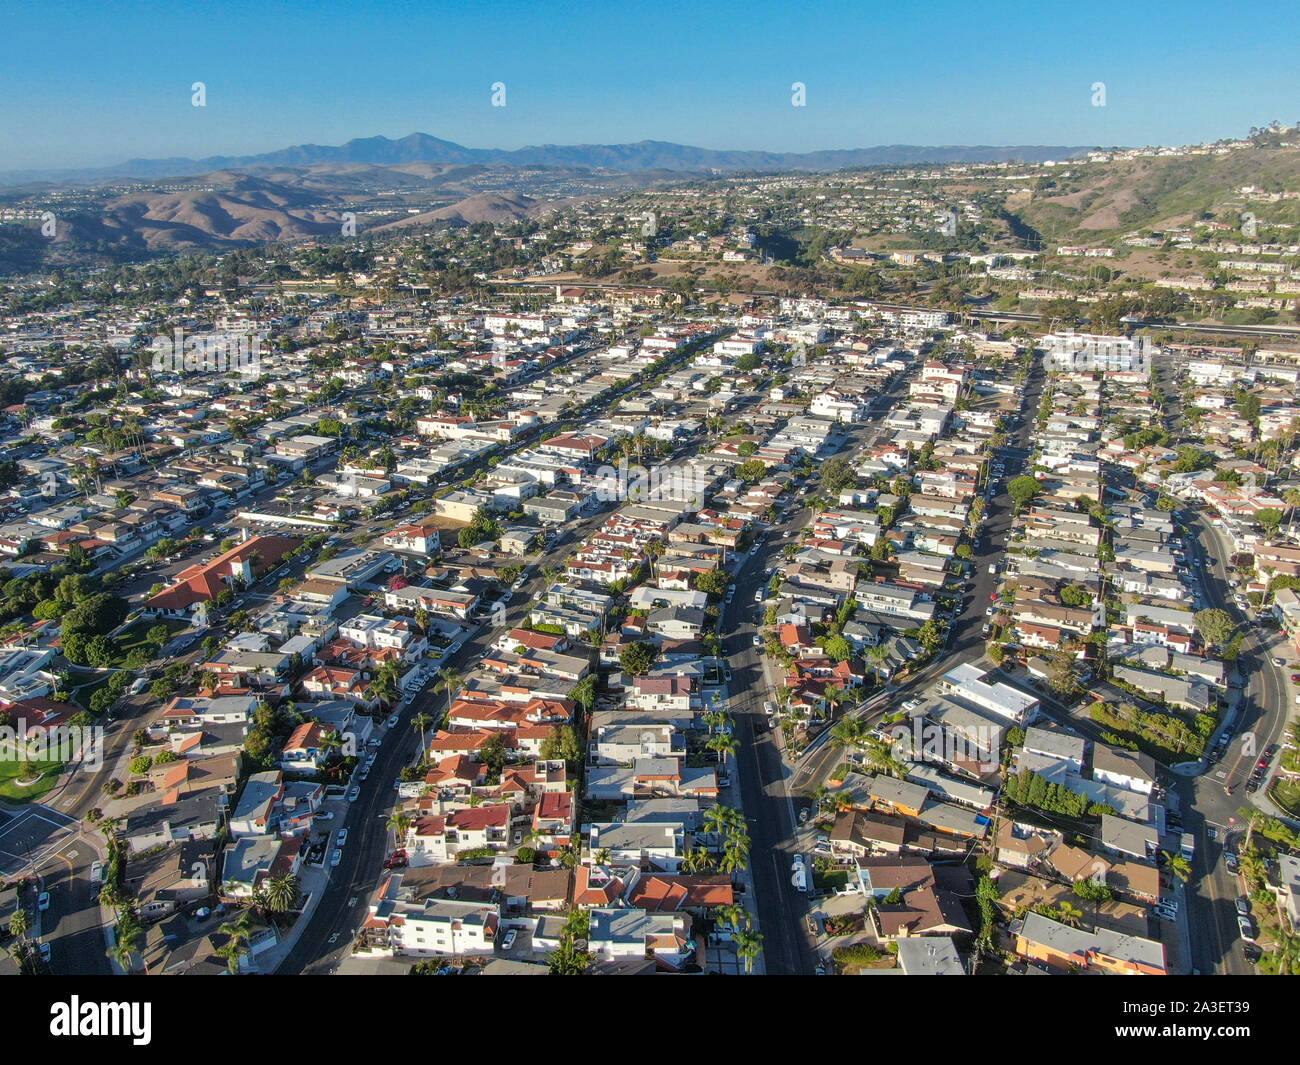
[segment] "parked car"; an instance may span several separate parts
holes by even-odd
[[[339,830],[336,837],[336,846],[341,849],[346,843],[348,836],[348,828],[344,828]]]
[[[50,895],[48,891],[43,891],[38,895],[37,904],[38,911],[43,912],[48,910],[50,905]]]
[[[1249,918],[1250,914],[1250,909],[1248,900],[1244,897],[1238,897],[1235,901],[1236,913],[1241,917]]]
[[[348,802],[355,802],[360,796],[360,787],[355,785],[349,789],[347,796]]]
[[[513,947],[517,937],[517,930],[512,928],[506,932],[501,945],[502,951],[510,951]]]
[[[331,867],[336,867],[340,865],[342,860],[342,851],[339,849],[335,849],[331,857],[330,862]]]
[[[1238,926],[1241,937],[1245,942],[1250,943],[1254,942],[1255,931],[1253,923],[1249,917],[1238,915]]]

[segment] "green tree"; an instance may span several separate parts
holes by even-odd
[[[1016,506],[1017,510],[1021,510],[1034,498],[1041,492],[1041,483],[1035,478],[1028,475],[1022,475],[1013,479],[1007,486],[1008,492]]]
[[[645,675],[652,666],[657,655],[657,649],[654,644],[646,642],[635,642],[625,645],[620,651],[620,666],[623,671],[633,676]]]
[[[1221,646],[1229,641],[1236,627],[1231,617],[1226,611],[1216,608],[1207,608],[1197,612],[1195,618],[1197,629],[1208,642]]]

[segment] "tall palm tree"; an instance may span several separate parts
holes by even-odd
[[[750,849],[749,838],[747,834],[729,836],[724,845],[722,857],[719,866],[723,872],[733,874],[742,871],[747,868]]]
[[[763,938],[762,934],[749,928],[738,930],[734,937],[737,955],[744,961],[746,974],[752,974],[754,962],[760,951]]]
[[[832,745],[843,748],[856,748],[861,746],[867,731],[862,721],[855,717],[843,717],[831,727],[829,734]]]
[[[114,946],[107,952],[109,957],[115,959],[126,973],[131,973],[133,966],[133,956],[138,946],[142,932],[139,925],[132,920],[122,920],[115,926],[115,939]]]
[[[8,925],[10,935],[23,940],[30,926],[30,920],[26,909],[20,905],[15,910],[11,916]]]
[[[703,822],[706,829],[720,840],[730,828],[737,826],[738,822],[743,824],[743,815],[736,809],[720,803],[716,803],[703,812]]]
[[[395,838],[399,845],[403,844],[412,821],[411,816],[400,810],[395,810],[387,820],[387,827],[393,831]]]
[[[1253,835],[1257,828],[1261,827],[1266,818],[1262,811],[1252,807],[1245,811],[1244,815],[1247,822],[1247,832],[1244,841],[1243,850],[1250,850],[1252,843]]]
[[[845,688],[837,684],[833,683],[825,686],[823,690],[823,696],[831,706],[832,714],[844,700],[847,693]]]
[[[707,748],[720,754],[723,768],[726,768],[728,757],[736,751],[738,745],[734,735],[726,733],[712,735],[705,745]]]
[[[459,687],[462,678],[457,672],[449,667],[443,667],[438,672],[438,686],[447,693],[447,707],[450,712],[454,696]]]
[[[229,936],[229,941],[225,946],[234,948],[234,961],[219,949],[218,953],[227,959],[228,964],[232,964],[231,973],[237,972],[237,958],[251,937],[252,925],[252,916],[250,911],[245,909],[233,920],[223,923],[218,929],[219,933]]]
[[[413,730],[419,732],[421,739],[421,754],[423,755],[427,747],[426,736],[426,728],[433,723],[433,718],[422,711],[414,715],[412,719],[412,724]]]
[[[752,926],[752,919],[749,913],[738,902],[717,907],[714,913],[719,924],[729,926],[734,930],[738,930]]]

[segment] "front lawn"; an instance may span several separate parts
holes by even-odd
[[[135,649],[149,643],[148,634],[151,629],[158,626],[164,626],[168,632],[167,642],[179,633],[190,627],[188,622],[174,619],[166,620],[157,619],[153,620],[140,619],[115,637],[120,651],[111,664],[117,667],[124,667],[128,656]]]
[[[20,760],[9,758],[0,759],[0,798],[17,803],[29,802],[38,800],[51,790],[57,781],[63,763],[58,761]],[[31,781],[27,786],[21,783]]]

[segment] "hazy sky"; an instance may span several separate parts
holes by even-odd
[[[1158,2],[1140,5],[1096,3],[794,2],[607,4],[549,2],[303,3],[7,3],[3,7],[4,62],[0,66],[0,170],[109,164],[132,158],[256,153],[302,143],[338,144],[355,137],[425,132],[473,147],[667,140],[707,147],[800,151],[890,144],[1171,144],[1242,134],[1252,125],[1300,119],[1295,16],[1267,3]],[[191,84],[206,83],[207,107],[191,106]],[[806,84],[806,107],[791,106],[791,85]],[[490,106],[494,82],[506,85],[506,107]],[[1092,106],[1093,83],[1105,83],[1106,107]]]

